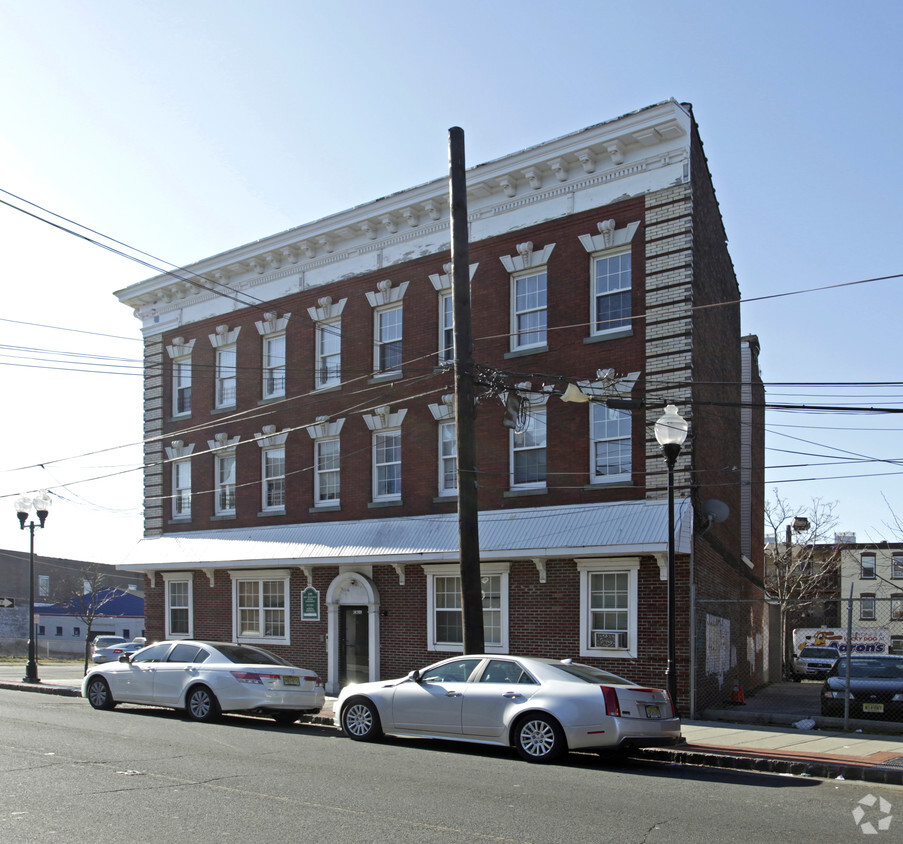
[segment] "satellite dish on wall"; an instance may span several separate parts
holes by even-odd
[[[710,524],[715,523],[722,523],[727,519],[730,513],[729,507],[722,501],[715,499],[707,499],[702,506],[702,513],[708,519]]]

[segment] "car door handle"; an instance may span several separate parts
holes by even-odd
[[[447,697],[460,697],[462,693],[455,691],[449,691],[445,693]]]
[[[522,697],[520,693],[512,691],[509,691],[502,694],[502,696],[511,699],[516,699]]]

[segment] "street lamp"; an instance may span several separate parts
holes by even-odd
[[[20,529],[28,528],[30,532],[29,573],[29,596],[28,619],[29,627],[28,650],[28,659],[24,681],[30,683],[40,683],[37,672],[34,611],[35,604],[34,545],[34,532],[36,527],[44,528],[51,502],[50,496],[46,491],[42,491],[32,499],[25,496],[18,498],[15,503]],[[33,508],[38,520],[38,524],[33,520],[29,522],[29,513]]]
[[[676,658],[676,626],[674,510],[674,467],[688,433],[688,422],[678,414],[676,405],[668,405],[663,416],[658,419],[654,427],[656,439],[660,445],[666,461],[668,473],[668,576],[667,603],[667,657],[666,678],[667,688],[676,712],[677,702],[677,682],[675,666]]]

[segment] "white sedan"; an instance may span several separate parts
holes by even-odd
[[[181,640],[156,643],[116,661],[94,667],[85,675],[81,693],[95,709],[111,709],[120,703],[127,703],[160,706],[183,710],[191,720],[210,721],[225,712],[269,715],[282,725],[291,724],[303,714],[318,712],[325,702],[325,689],[316,673],[295,666],[274,654],[256,646],[229,643]]]
[[[571,749],[599,750],[671,745],[681,741],[681,724],[666,690],[642,687],[616,675],[574,661],[506,656],[459,656],[410,673],[406,678],[351,685],[342,690],[334,706],[335,722],[351,740],[375,741],[384,734],[458,740],[514,747],[523,759],[538,762],[551,761]]]

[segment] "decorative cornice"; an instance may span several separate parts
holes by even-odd
[[[372,431],[397,428],[401,427],[407,412],[405,408],[392,413],[388,406],[383,406],[375,409],[373,414],[364,414],[363,419],[368,428]]]
[[[227,325],[221,325],[216,327],[215,334],[208,335],[212,346],[218,348],[231,345],[236,342],[241,329],[239,326],[230,330]]]
[[[315,425],[311,425],[306,429],[311,439],[319,439],[339,436],[345,421],[344,418],[331,419],[326,416],[319,416]]]
[[[438,292],[450,292],[453,284],[453,279],[451,274],[453,265],[451,263],[443,264],[443,274],[430,274],[429,278],[434,288]],[[476,262],[469,265],[469,278],[472,283],[474,275],[480,263]]]
[[[548,244],[538,251],[534,251],[533,243],[528,241],[517,245],[518,256],[500,256],[501,261],[509,273],[538,268],[546,265],[555,247],[555,243]]]
[[[442,396],[441,404],[437,403],[430,404],[429,408],[433,416],[436,421],[447,421],[455,419],[455,408],[454,406],[455,398],[454,394],[446,394]]]
[[[266,425],[262,427],[262,432],[254,435],[255,440],[260,448],[264,448],[280,446],[284,446],[287,439],[290,429],[286,428],[277,434],[275,425]]]
[[[348,298],[344,298],[335,304],[330,296],[326,296],[318,299],[318,306],[307,308],[312,321],[319,322],[340,317]]]
[[[258,331],[261,336],[272,334],[285,330],[292,313],[287,313],[282,317],[278,317],[276,312],[266,312],[263,321],[257,321],[255,324]]]
[[[374,308],[396,303],[402,300],[409,285],[408,281],[402,282],[398,287],[393,287],[391,280],[383,280],[378,283],[376,292],[368,292],[365,294],[370,305]]]
[[[623,246],[631,242],[635,233],[640,225],[640,221],[635,221],[620,229],[616,229],[616,220],[607,220],[597,223],[599,234],[595,235],[588,234],[577,237],[588,253],[594,253]]]
[[[177,460],[189,457],[195,448],[195,444],[190,444],[186,445],[182,440],[173,440],[170,446],[164,448],[166,455],[169,460]]]
[[[225,451],[234,450],[237,446],[241,438],[239,434],[231,438],[225,433],[217,433],[212,440],[207,441],[210,451]]]
[[[195,339],[187,341],[182,337],[174,337],[171,344],[166,346],[167,354],[173,359],[189,356],[192,352],[195,343]]]

